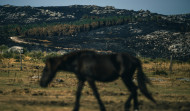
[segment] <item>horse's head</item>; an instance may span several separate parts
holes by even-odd
[[[63,70],[68,71],[74,71],[76,64],[77,64],[75,60],[75,62],[73,62],[75,59],[75,57],[68,55],[64,55],[66,56],[62,56],[50,58],[46,60],[46,64],[44,69],[43,72],[40,82],[40,86],[43,87],[47,87],[50,82],[52,81],[55,76],[57,71]]]
[[[46,60],[46,64],[44,69],[42,75],[40,82],[40,86],[43,87],[47,87],[50,82],[52,81],[55,76],[59,66],[60,60],[59,62],[55,59],[57,58],[50,58]]]

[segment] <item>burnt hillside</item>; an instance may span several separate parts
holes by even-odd
[[[176,15],[163,15],[151,12],[147,10],[143,10],[137,11],[122,9],[116,9],[112,6],[102,7],[91,5],[76,5],[70,6],[50,7],[46,7],[14,6],[7,5],[3,6],[0,6],[0,36],[2,40],[0,43],[5,44],[9,46],[18,45],[26,47],[30,50],[39,50],[54,51],[65,50],[66,48],[75,49],[82,49],[87,48],[99,50],[109,50],[115,52],[129,52],[133,54],[137,54],[142,56],[149,57],[168,58],[172,55],[177,59],[182,59],[184,60],[189,59],[190,53],[190,32],[190,14]],[[27,42],[17,43],[10,40],[10,36],[19,36],[22,40]]]

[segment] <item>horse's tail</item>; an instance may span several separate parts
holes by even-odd
[[[146,83],[152,84],[151,83],[150,81],[144,73],[142,69],[142,66],[140,60],[138,60],[138,64],[137,68],[138,72],[137,73],[137,79],[139,88],[142,93],[149,99],[155,103],[156,103],[156,102],[152,96],[149,92],[147,88]]]

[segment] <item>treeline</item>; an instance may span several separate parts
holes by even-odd
[[[33,37],[38,37],[57,36],[67,36],[76,35],[77,33],[84,32],[96,29],[103,27],[127,24],[133,22],[152,22],[156,23],[163,28],[169,29],[170,30],[174,30],[182,32],[190,32],[190,26],[185,23],[179,24],[181,23],[174,23],[170,21],[164,20],[158,15],[159,16],[153,16],[142,18],[143,17],[129,16],[118,16],[106,17],[92,16],[84,15],[80,20],[72,22],[64,23],[51,23],[31,24],[27,24],[23,25],[13,24],[4,26],[0,26],[0,35],[2,35],[4,37],[8,37],[16,35],[18,36]]]
[[[126,24],[132,22],[155,22],[160,26],[164,28],[168,28],[172,30],[176,30],[182,32],[188,32],[190,31],[190,27],[184,23],[184,24],[173,23],[166,20],[164,20],[159,16],[146,17],[146,18],[131,16],[120,16],[104,17],[92,16],[84,15],[81,19],[81,20],[69,23],[64,23],[51,25],[39,26],[32,28],[28,30],[23,33],[19,33],[19,30],[16,31],[19,36],[19,34],[21,35],[29,37],[34,37],[34,36],[38,37],[55,36],[63,36],[67,35],[68,36],[72,35],[76,35],[77,33],[84,32],[92,30],[103,27]]]
[[[70,35],[74,35],[78,33],[93,30],[102,27],[108,26],[121,25],[132,21],[133,19],[132,17],[128,16],[124,16],[116,17],[118,16],[110,17],[104,17],[100,18],[95,16],[90,16],[92,17],[84,17],[81,20],[70,23],[60,24],[52,25],[44,27],[38,27],[32,28],[24,32],[24,36],[38,36],[42,37],[49,36],[59,36]]]

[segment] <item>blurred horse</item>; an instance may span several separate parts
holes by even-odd
[[[131,93],[127,100],[125,104],[125,110],[129,110],[129,109],[131,105],[131,101],[133,98],[134,102],[134,110],[139,110],[138,106],[137,89],[139,88],[142,93],[150,100],[156,103],[154,99],[148,91],[146,85],[146,83],[150,83],[149,79],[146,77],[142,70],[142,66],[140,60],[126,53],[121,53],[101,54],[91,50],[81,50],[83,51],[79,51],[71,52],[62,56],[54,57],[50,58],[46,60],[46,65],[43,71],[43,73],[40,82],[40,86],[43,87],[47,87],[48,85],[52,80],[55,76],[57,71],[61,71],[62,70],[72,72],[74,72],[78,80],[78,85],[76,95],[75,105],[73,110],[78,111],[80,106],[80,102],[81,92],[84,86],[84,82],[87,81],[89,84],[99,104],[100,108],[101,111],[105,111],[106,109],[100,97],[95,84],[95,81],[108,82],[114,81],[115,80],[120,77],[124,83]],[[135,70],[137,70],[137,74],[138,88],[132,80],[135,72]]]

